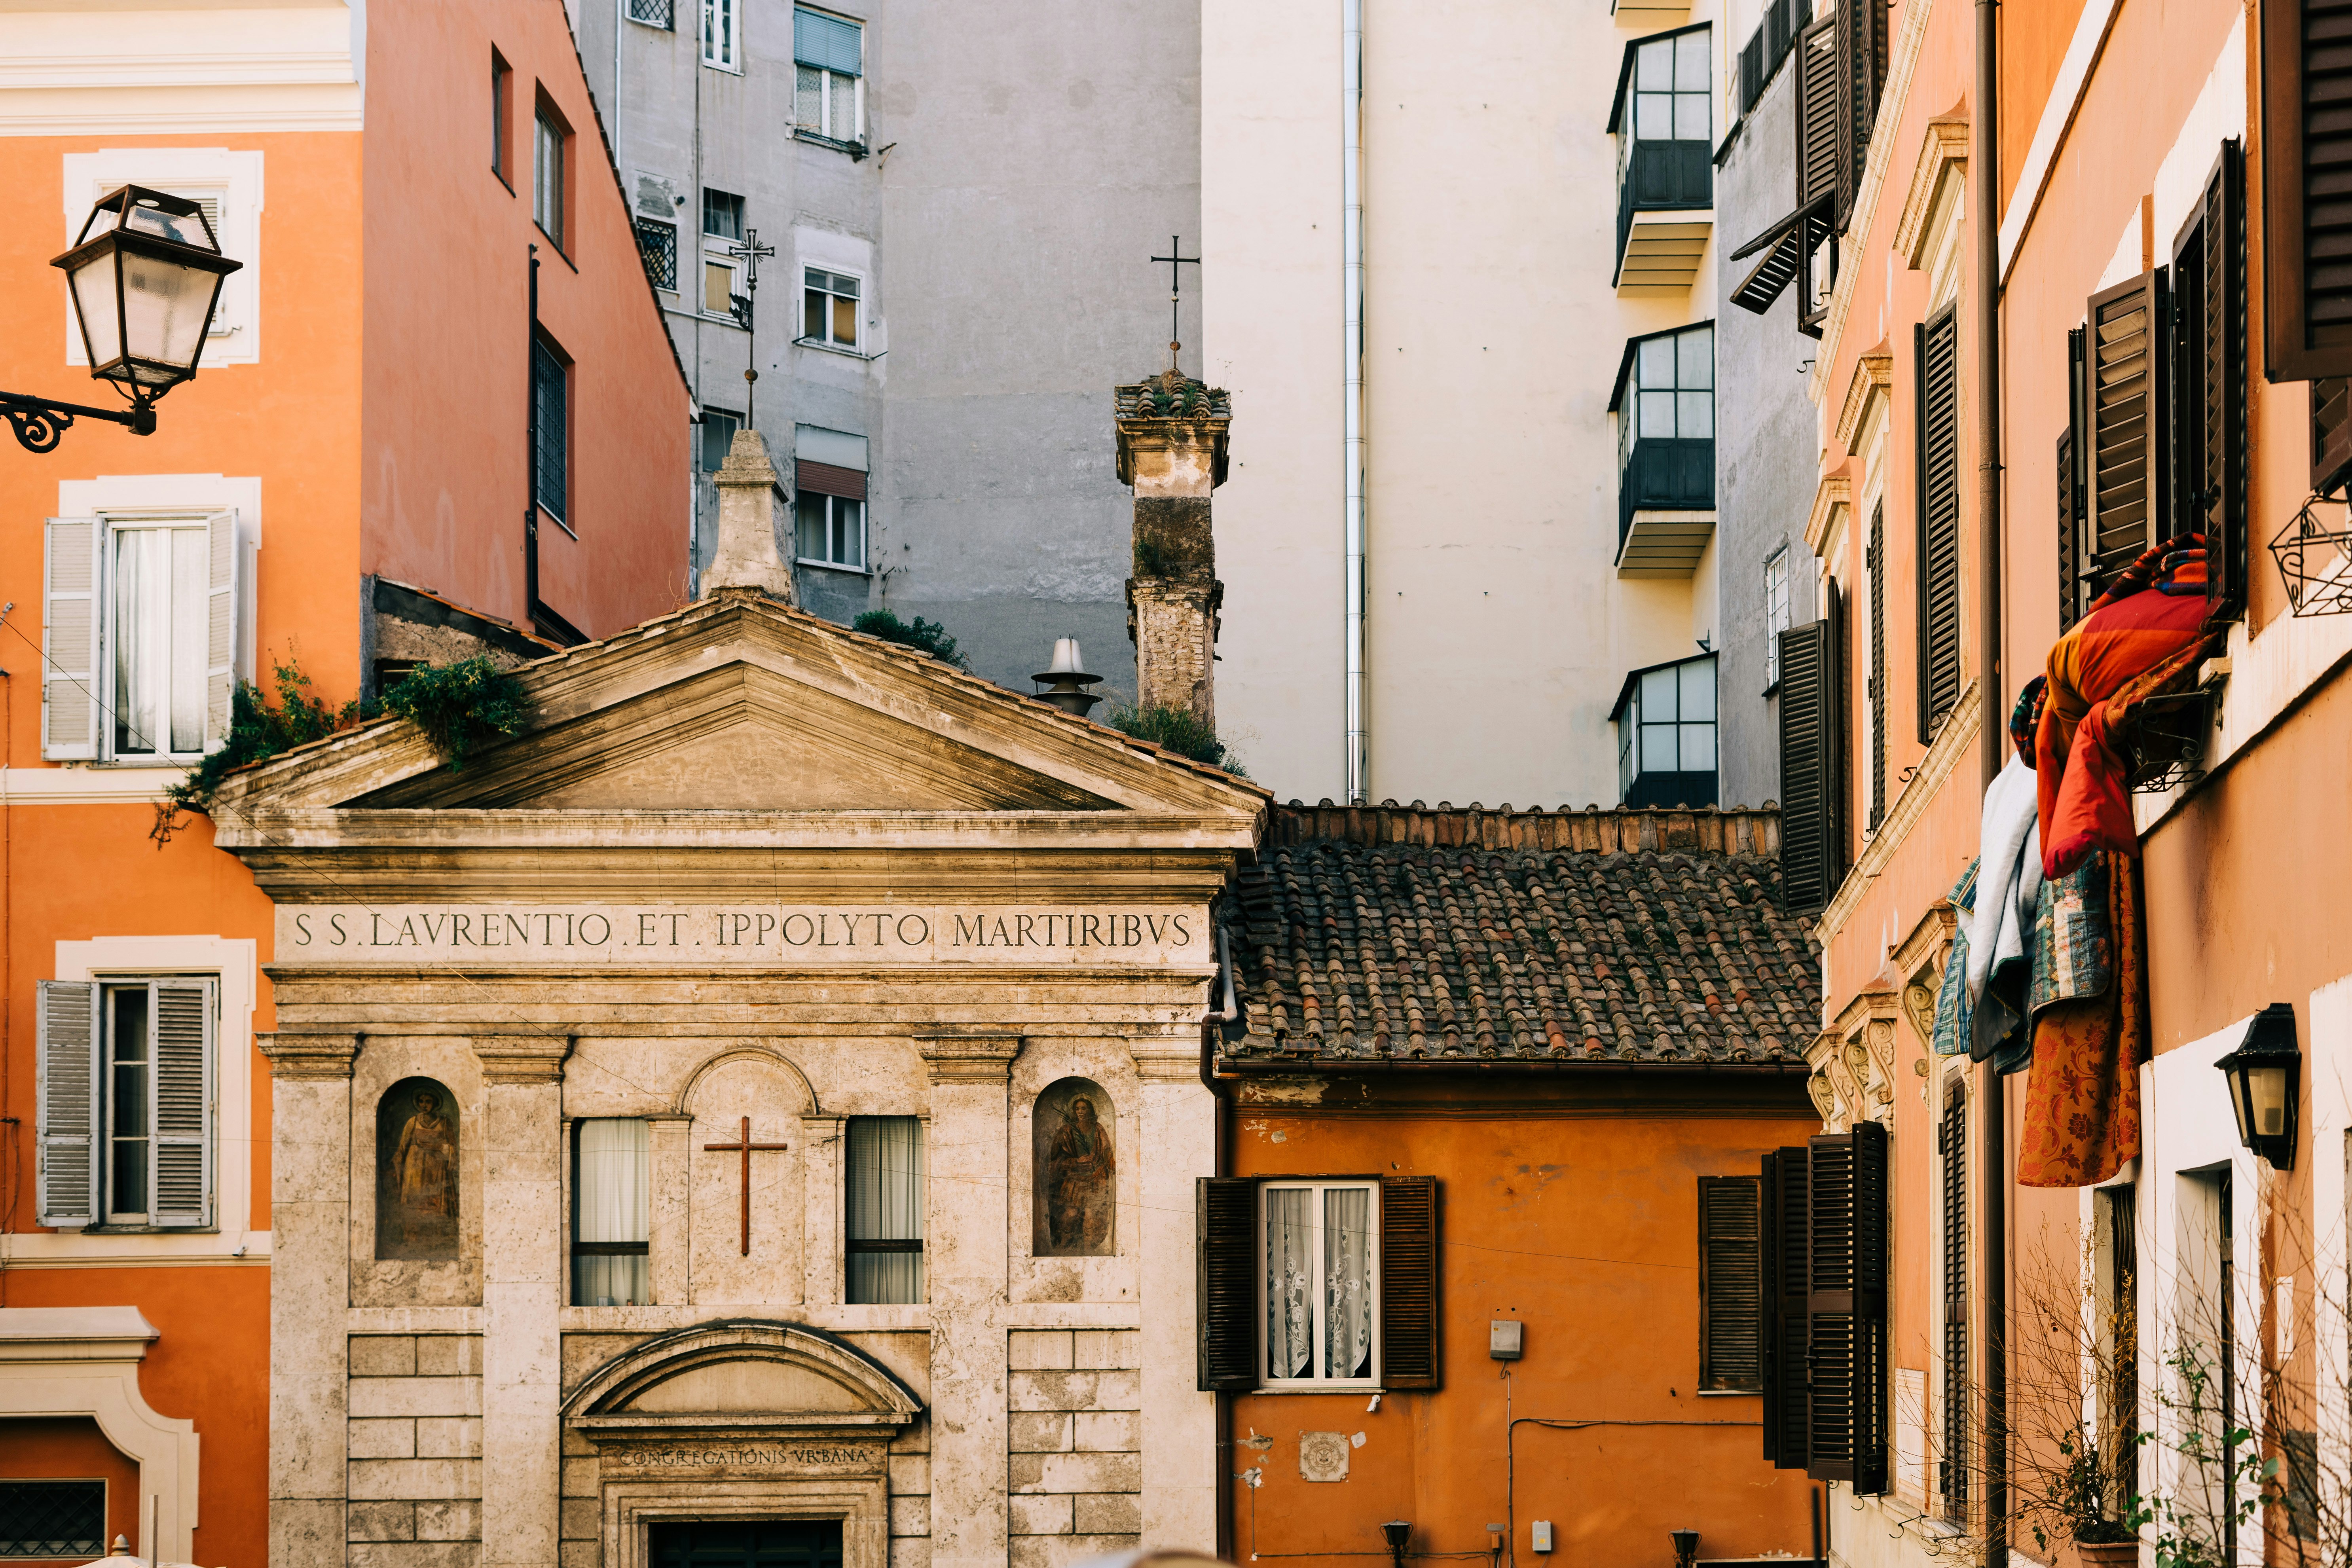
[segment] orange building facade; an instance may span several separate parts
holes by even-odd
[[[1858,1568],[2003,1549],[2039,1563],[2074,1560],[2077,1536],[2217,1563],[2281,1562],[2342,1521],[2348,1432],[2343,1260],[2352,856],[2321,803],[2340,800],[2348,719],[2341,388],[2352,351],[2332,306],[2326,195],[2329,7],[2287,0],[2143,7],[2091,0],[2001,9],[1983,63],[1976,7],[1894,5],[1858,131],[1844,131],[1811,395],[1822,456],[1808,538],[1823,573],[1822,630],[1828,732],[1801,741],[1812,798],[1782,795],[1793,843],[1807,815],[1831,848],[1819,879],[1798,889],[1824,976],[1811,1089],[1829,1130],[1885,1129],[1885,1287],[1862,1364],[1866,1468],[1829,1474],[1832,1559]],[[2108,592],[2146,552],[2201,533],[2209,581],[2174,580],[2210,641],[2116,731],[2130,786],[2106,877],[2134,876],[2146,956],[2137,997],[2128,921],[2103,928],[2117,973],[2102,993],[2122,1021],[2107,1057],[2073,1053],[2036,999],[2011,1072],[1973,1057],[1953,1011],[1962,940],[1979,928],[1963,881],[2003,816],[1987,785],[2013,758],[2011,712],[2035,677],[2068,678]],[[2273,1162],[2242,1142],[2219,1064],[2274,1003],[2291,1014],[2299,1147]],[[2095,1456],[2095,1501],[2070,1516],[2053,1503],[2065,1444]],[[2022,774],[2036,860],[2053,846],[2031,795],[2053,774],[2045,719],[2037,771]]]
[[[0,1151],[0,1513],[56,1504],[60,1557],[87,1558],[91,1530],[173,1560],[268,1561],[270,1081],[257,1043],[272,1029],[270,905],[197,815],[158,830],[165,791],[226,737],[229,686],[290,664],[336,709],[413,664],[485,653],[502,664],[620,629],[685,602],[688,408],[561,6],[504,0],[461,6],[163,7],[140,16],[61,5],[0,16],[0,50],[13,61],[0,109],[16,219],[0,240],[12,329],[0,336],[0,386],[74,402],[109,401],[80,368],[59,276],[47,268],[104,191],[136,183],[201,201],[225,253],[244,264],[226,287],[196,378],[162,401],[151,437],[85,419],[50,454],[0,460],[0,600],[5,600],[0,948],[5,953],[5,1151]]]

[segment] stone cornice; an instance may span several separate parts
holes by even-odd
[[[1874,405],[1885,399],[1891,384],[1892,352],[1884,339],[1877,346],[1857,357],[1853,374],[1850,376],[1836,426],[1836,437],[1839,447],[1850,456],[1858,456],[1853,445]]]
[[[256,1046],[270,1062],[270,1076],[277,1079],[350,1079],[362,1037],[356,1034],[318,1034],[278,1032],[255,1035]]]
[[[1980,684],[1972,679],[1935,737],[1920,764],[1895,799],[1882,824],[1814,925],[1815,939],[1825,947],[1842,931],[1874,879],[1895,858],[1913,828],[1963,758],[1971,755],[1980,721]]]
[[[1928,237],[1928,222],[1949,176],[1965,174],[1970,136],[1969,121],[1966,116],[1948,116],[1931,120],[1927,125],[1907,195],[1894,237],[1894,247],[1911,269],[1918,268]]]
[[[1840,468],[1821,479],[1804,531],[1804,538],[1810,551],[1817,559],[1822,558],[1837,508],[1852,506],[1853,482],[1842,463]]]
[[[1018,1035],[973,1035],[957,1034],[917,1037],[918,1050],[929,1067],[931,1083],[1003,1083],[1009,1081],[1011,1068],[1022,1047],[1024,1038]]]
[[[562,1080],[563,1064],[572,1050],[573,1040],[570,1034],[551,1033],[529,1035],[478,1035],[469,1037],[486,1083],[496,1085],[552,1084]]]

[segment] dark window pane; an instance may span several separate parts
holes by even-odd
[[[707,408],[703,411],[701,432],[701,460],[704,470],[714,472],[723,466],[741,421],[740,416],[727,411]]]
[[[0,1559],[57,1559],[89,1557],[104,1551],[105,1483],[100,1480],[0,1480]]]
[[[534,345],[534,383],[537,431],[536,475],[538,504],[560,521],[567,517],[568,435],[566,367],[544,343]]]
[[[739,195],[706,188],[704,192],[704,233],[711,237],[739,241],[743,238],[744,199]]]
[[[661,1522],[651,1525],[648,1542],[653,1568],[841,1568],[843,1527],[838,1520]]]

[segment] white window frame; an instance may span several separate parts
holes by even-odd
[[[794,510],[794,547],[796,563],[841,573],[870,575],[870,501],[809,491],[796,493]],[[845,503],[858,506],[859,563],[854,564],[803,554],[798,551],[799,505],[801,500],[820,499],[827,502],[827,539],[830,543],[834,522],[833,503]]]
[[[730,296],[740,292],[743,268],[740,258],[730,253],[732,247],[742,243],[741,237],[715,235],[708,229],[708,196],[713,193],[732,195],[740,205],[740,215],[748,225],[748,198],[738,193],[721,191],[719,187],[703,187],[700,198],[703,211],[698,220],[701,268],[698,272],[694,301],[695,309],[707,319],[740,326],[731,310],[723,306],[713,308],[707,298],[710,267],[724,267],[730,276]]]
[[[1778,635],[1790,626],[1790,549],[1785,542],[1767,556],[1763,563],[1765,614],[1767,696],[1779,689],[1780,677]]]
[[[1377,1178],[1262,1179],[1255,1187],[1253,1240],[1257,1354],[1256,1384],[1266,1391],[1363,1391],[1380,1389],[1384,1367],[1381,1240],[1381,1189]],[[1368,1196],[1367,1289],[1371,1304],[1371,1352],[1369,1375],[1361,1377],[1276,1378],[1267,1370],[1268,1342],[1265,1331],[1270,1291],[1267,1259],[1267,1197],[1273,1191],[1308,1191],[1314,1243],[1309,1250],[1314,1265],[1311,1337],[1316,1365],[1320,1363],[1326,1337],[1326,1299],[1323,1194],[1342,1190],[1363,1191]]]
[[[863,76],[845,76],[828,68],[794,61],[794,129],[798,133],[837,146],[862,145],[866,136],[863,111]],[[803,70],[814,72],[818,79],[818,123],[813,126],[798,120],[798,74]],[[846,137],[835,136],[832,132],[835,95],[845,90],[851,95],[851,134]]]
[[[800,263],[803,276],[798,304],[802,331],[794,340],[802,346],[866,358],[866,325],[865,312],[868,307],[869,278],[860,269],[805,258]],[[845,345],[828,337],[815,338],[805,335],[805,302],[810,288],[807,275],[813,270],[854,280],[859,289],[853,318],[856,330],[856,340]],[[829,299],[837,300],[843,297],[829,288],[822,290]]]
[[[568,254],[565,228],[569,194],[566,188],[566,148],[572,132],[552,119],[547,108],[536,102],[532,103],[531,205],[533,222],[561,253]],[[548,197],[552,191],[552,211]]]
[[[217,204],[220,220],[215,236],[224,254],[244,264],[223,283],[198,371],[260,362],[261,214],[264,206],[263,153],[215,148],[134,148],[63,154],[62,188],[67,243],[78,237],[96,200],[123,184],[135,184]],[[68,366],[88,366],[87,353],[68,303],[62,300]]]
[[[700,0],[699,15],[701,62],[705,67],[740,74],[742,70],[741,0]],[[723,46],[714,50],[714,37],[723,32]],[[713,25],[721,18],[725,19],[723,28]]]

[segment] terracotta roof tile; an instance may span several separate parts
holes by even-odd
[[[1304,806],[1273,807],[1258,862],[1239,871],[1221,908],[1242,990],[1248,1034],[1224,1051],[1230,1059],[1372,1060],[1469,1058],[1686,1062],[1795,1062],[1818,1028],[1819,965],[1802,928],[1781,909],[1777,810],[1488,812],[1483,809]]]

